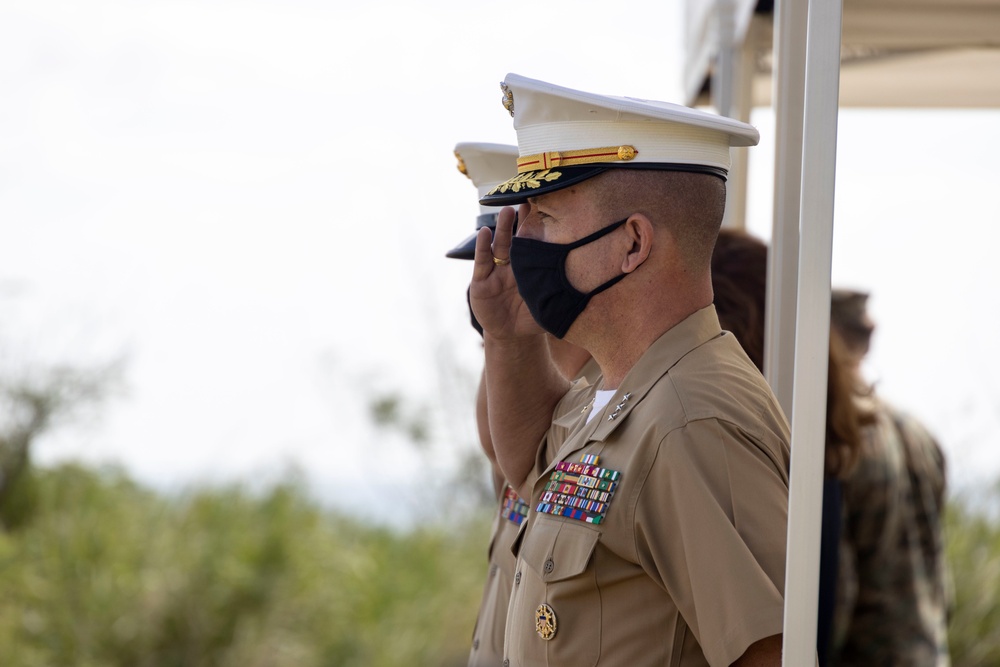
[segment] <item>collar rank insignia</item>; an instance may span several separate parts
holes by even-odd
[[[520,525],[524,521],[527,516],[528,510],[528,506],[508,484],[505,488],[505,493],[503,503],[500,511],[501,517],[508,520],[516,525]]]
[[[621,476],[619,471],[599,467],[599,456],[591,454],[583,454],[580,463],[558,462],[548,481],[535,511],[565,517],[599,525],[603,520]]]
[[[622,397],[622,401],[616,405],[616,408],[613,413],[608,416],[607,421],[614,421],[619,415],[632,395],[631,393],[627,393]]]

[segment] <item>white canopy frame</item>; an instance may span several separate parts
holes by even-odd
[[[775,6],[775,60],[774,93],[776,121],[774,220],[769,262],[765,373],[791,422],[792,449],[787,540],[783,664],[799,666],[816,662],[816,632],[825,436],[826,377],[829,342],[829,317],[842,11],[841,0],[780,0]],[[753,100],[751,83],[763,28],[753,13],[755,3],[720,0],[717,5],[717,74],[712,79],[711,94],[719,113],[748,121]],[[743,227],[747,176],[745,155],[735,154],[727,204],[726,226]]]
[[[798,212],[798,271],[791,412],[791,461],[785,594],[783,665],[811,665],[816,659],[818,591],[825,450],[826,394],[829,349],[830,303],[842,7],[840,0],[808,0],[807,31],[785,30],[789,25],[780,23],[782,44],[794,53],[805,52],[801,164],[810,168],[801,170],[800,201]],[[789,92],[778,89],[775,98],[781,101]],[[782,1],[778,6],[780,16],[785,10]]]
[[[815,658],[829,320],[838,106],[910,107],[999,107],[1000,97],[1000,0],[842,0],[776,0],[771,18],[754,13],[765,0],[687,0],[688,46],[684,84],[689,104],[707,103],[706,90],[719,113],[747,121],[752,106],[774,103],[776,129],[773,233],[768,271],[768,308],[764,372],[792,423],[792,449],[784,624],[784,665],[812,664]],[[743,227],[746,201],[746,160],[735,154],[725,225]]]

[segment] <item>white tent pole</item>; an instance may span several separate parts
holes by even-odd
[[[739,44],[734,46],[734,61],[733,76],[731,81],[732,91],[730,117],[749,123],[752,109],[752,87],[755,67],[754,54],[757,44],[757,32],[760,27],[758,23],[751,21],[743,38]],[[745,147],[732,148],[732,162],[729,172],[727,192],[727,201],[723,225],[730,228],[745,229],[747,202],[749,149]]]
[[[799,286],[798,290],[794,380],[791,422],[792,432],[787,564],[786,568],[783,664],[789,667],[815,664],[825,430],[825,406],[829,345],[830,277],[831,273],[842,11],[841,0],[808,0],[800,221]]]
[[[799,218],[802,154],[802,130],[807,18],[806,0],[777,0],[774,10],[774,22],[772,99],[774,103],[775,136],[773,220],[767,282],[768,289],[764,360],[764,373],[787,416],[792,414],[792,397],[799,242]]]
[[[716,0],[715,5],[715,23],[718,41],[717,70],[710,83],[710,93],[712,104],[720,115],[731,117],[733,102],[734,81],[736,67],[735,63],[736,55],[735,51],[736,11],[735,0]]]
[[[713,105],[719,114],[749,123],[752,104],[752,85],[754,73],[753,53],[756,46],[752,22],[748,25],[744,35],[738,36],[737,4],[735,0],[719,0],[715,3],[716,23],[718,37],[717,72],[712,78],[710,93]],[[732,161],[727,181],[727,199],[723,227],[744,229],[746,216],[748,172],[748,148],[736,148],[732,151]]]

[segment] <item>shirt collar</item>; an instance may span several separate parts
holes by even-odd
[[[624,378],[615,395],[606,407],[602,415],[593,419],[585,428],[593,430],[585,440],[604,441],[628,415],[633,407],[639,403],[649,391],[677,362],[691,351],[722,333],[714,305],[709,305],[695,312],[660,336],[646,351]]]

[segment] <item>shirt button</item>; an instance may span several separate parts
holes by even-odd
[[[554,567],[554,563],[552,559],[548,559],[544,564],[544,570],[546,573],[550,573],[553,571]]]
[[[495,576],[498,569],[498,565],[494,564],[493,564],[490,569],[490,576],[491,578]]]
[[[515,575],[515,585],[519,585],[521,577],[521,572],[517,571]]]
[[[479,645],[479,641],[478,638],[474,640],[473,645],[473,649],[476,650],[477,650]]]
[[[503,667],[509,667],[510,663],[509,659],[507,659],[505,658],[503,662]]]

